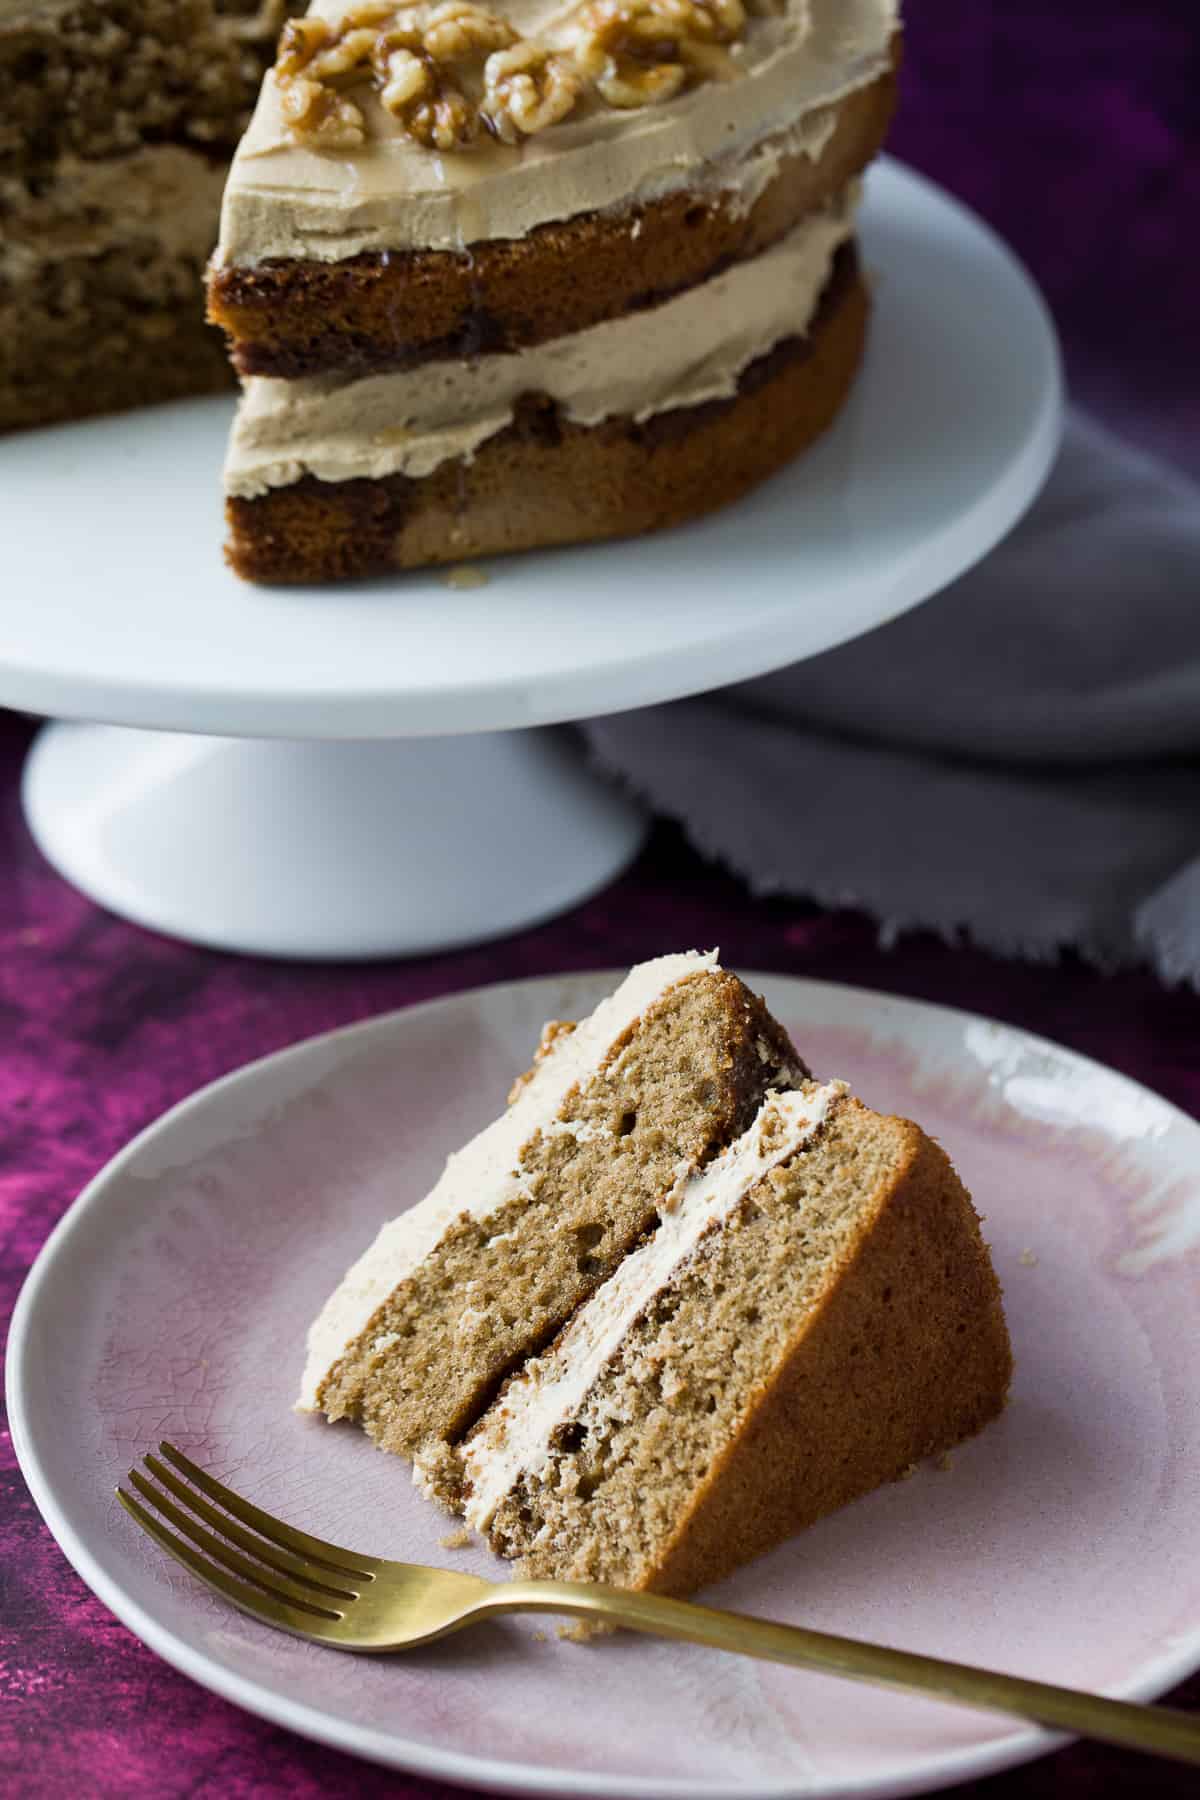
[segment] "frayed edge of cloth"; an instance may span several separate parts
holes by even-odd
[[[757,898],[791,898],[812,902],[824,909],[863,911],[876,922],[880,947],[892,950],[904,936],[929,931],[951,947],[965,942],[998,957],[1050,967],[1059,964],[1065,954],[1074,954],[1104,975],[1147,964],[1167,987],[1188,986],[1200,992],[1200,859],[1189,865],[1138,907],[1128,945],[1120,946],[1085,935],[1073,940],[1022,929],[1004,930],[940,912],[933,907],[894,912],[876,895],[810,873],[797,880],[748,867],[709,824],[655,792],[653,784],[635,777],[585,729],[584,735],[589,765],[653,812],[676,821],[697,853],[728,871]],[[1181,923],[1181,898],[1189,902],[1195,889],[1194,934]]]

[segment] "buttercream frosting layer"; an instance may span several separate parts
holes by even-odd
[[[373,1314],[393,1290],[433,1251],[450,1225],[464,1214],[483,1219],[520,1196],[522,1190],[521,1151],[537,1132],[550,1129],[573,1088],[595,1076],[622,1035],[678,982],[718,967],[716,951],[666,956],[634,967],[620,986],[572,1031],[558,1034],[504,1114],[448,1160],[442,1177],[422,1202],[383,1227],[370,1247],[348,1272],[310,1329],[307,1358],[298,1409],[316,1410],[320,1387],[336,1362],[367,1327]]]
[[[0,178],[0,209],[5,223],[0,242],[0,279],[14,283],[33,278],[45,266],[117,251],[135,255],[140,244],[150,243],[158,254],[171,258],[189,258],[199,267],[210,251],[220,202],[223,171],[197,151],[174,145],[153,145],[114,158],[92,161],[66,153],[56,161],[52,175],[32,184],[19,177]]]
[[[323,151],[295,142],[283,120],[277,83],[268,75],[252,123],[235,160],[225,199],[217,266],[250,266],[268,259],[340,260],[367,251],[464,248],[478,241],[521,238],[540,224],[647,201],[680,188],[735,188],[745,179],[747,155],[763,140],[788,130],[816,158],[829,138],[829,109],[888,70],[899,0],[792,0],[780,16],[750,19],[746,39],[731,51],[736,72],[728,81],[702,83],[667,103],[627,112],[596,106],[514,147],[488,142],[459,153],[438,154],[410,141],[381,106],[364,96],[369,139],[353,152]],[[555,42],[574,9],[542,0],[517,0],[505,10],[516,27]],[[348,10],[346,0],[318,0],[312,12],[335,21]]]
[[[853,232],[856,190],[837,205],[809,219],[771,249],[659,305],[527,349],[468,361],[449,360],[350,381],[324,377],[288,381],[261,377],[247,380],[226,463],[226,493],[250,499],[309,475],[331,482],[402,474],[419,480],[450,459],[470,458],[482,443],[510,425],[520,397],[532,393],[550,396],[569,420],[588,427],[611,417],[646,417],[733,396],[746,367],[782,339],[806,332],[826,284],[835,253]]]
[[[686,1181],[674,1210],[666,1211],[654,1236],[629,1256],[576,1314],[556,1344],[512,1382],[462,1449],[463,1468],[469,1485],[465,1515],[468,1525],[485,1532],[503,1498],[525,1474],[536,1475],[549,1461],[556,1432],[575,1417],[601,1372],[618,1354],[632,1325],[696,1252],[709,1231],[721,1228],[748,1194],[773,1169],[803,1149],[847,1090],[846,1083],[836,1081],[794,1092],[769,1095],[749,1129],[703,1171]]]

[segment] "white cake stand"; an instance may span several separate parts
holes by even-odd
[[[1007,533],[1043,483],[1059,437],[1062,392],[1055,335],[1040,298],[1008,250],[972,215],[914,174],[884,162],[869,180],[862,237],[878,300],[868,361],[850,406],[817,449],[735,508],[653,539],[494,560],[486,586],[459,591],[422,572],[343,590],[256,590],[223,569],[218,472],[231,408],[224,400],[188,403],[8,439],[0,447],[0,518],[6,561],[0,604],[0,702],[63,721],[41,732],[27,764],[24,793],[28,824],[49,861],[92,898],[133,920],[209,946],[306,958],[424,953],[501,934],[569,907],[611,879],[637,850],[644,826],[636,808],[588,773],[561,733],[521,730],[697,693],[810,656],[884,622],[948,584]]]

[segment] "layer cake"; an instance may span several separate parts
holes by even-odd
[[[853,243],[858,177],[879,149],[893,110],[897,0],[788,0],[746,11],[741,0],[512,0],[504,14],[463,0],[367,6],[321,0],[287,29],[231,175],[209,290],[210,316],[226,330],[246,389],[226,468],[231,561],[257,580],[322,580],[665,526],[734,498],[816,437],[836,415],[860,361],[868,307]]]
[[[529,1573],[685,1594],[978,1430],[1004,1407],[1012,1361],[999,1290],[973,1206],[947,1155],[913,1123],[872,1112],[840,1080],[815,1081],[767,1007],[710,956],[692,953],[640,965],[586,1021],[548,1026],[534,1071],[517,1083],[505,1113],[449,1161],[433,1193],[387,1225],[335,1290],[311,1330],[300,1408],[359,1423],[381,1447],[409,1457],[419,1486]]]

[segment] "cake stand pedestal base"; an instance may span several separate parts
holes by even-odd
[[[60,873],[95,901],[138,924],[211,947],[277,957],[359,959],[428,953],[502,936],[571,908],[614,879],[639,850],[646,824],[637,806],[589,772],[565,732],[521,731],[392,742],[303,743],[192,736],[83,724],[45,726],[29,755],[24,782],[25,815],[40,850]]]

